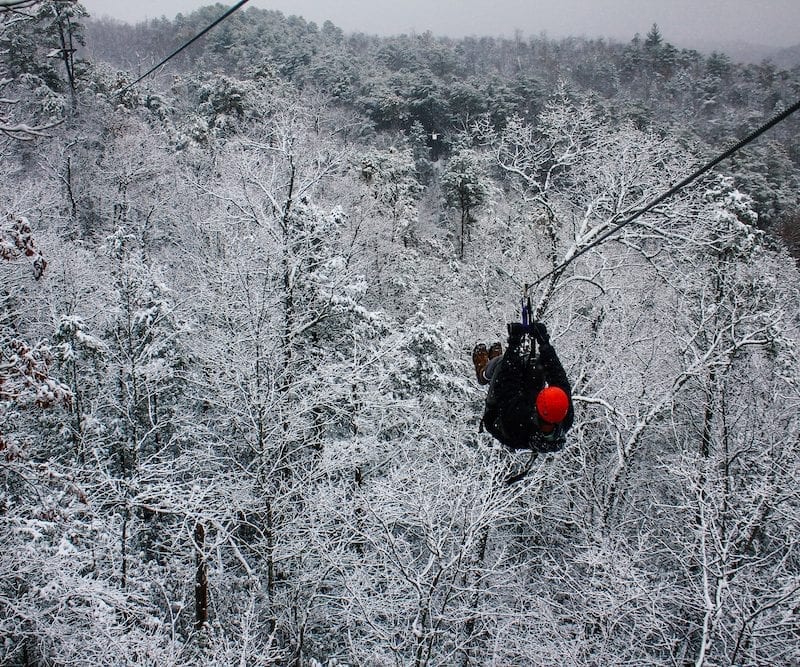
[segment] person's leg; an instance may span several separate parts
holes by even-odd
[[[491,380],[497,368],[503,359],[502,355],[491,358],[483,371],[483,375],[487,382]]]

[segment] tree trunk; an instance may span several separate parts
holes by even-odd
[[[128,560],[127,546],[128,510],[126,508],[122,524],[121,547],[121,587],[124,591],[127,585],[127,558]]]
[[[275,586],[275,573],[274,554],[275,544],[273,519],[272,510],[272,504],[269,499],[266,504],[266,517],[267,523],[266,527],[267,549],[267,591],[270,607],[274,604]],[[276,624],[274,610],[268,625],[268,631],[270,634],[274,632]]]
[[[198,631],[202,630],[208,621],[208,576],[206,559],[203,552],[204,548],[205,531],[202,523],[197,523],[195,527],[194,533],[196,568],[195,603],[195,626]]]
[[[67,17],[67,30],[64,29],[63,18],[56,4],[56,10],[58,17],[58,28],[61,47],[61,54],[70,88],[71,106],[73,114],[77,111],[76,86],[74,71],[74,56],[75,50],[73,40],[72,27]]]
[[[460,259],[463,261],[465,253],[465,242],[467,231],[467,225],[469,217],[469,209],[466,205],[462,205],[461,212],[461,222],[460,255]]]
[[[474,584],[474,592],[470,607],[470,615],[464,625],[464,647],[462,657],[462,666],[467,667],[471,664],[475,664],[472,659],[472,654],[475,649],[474,642],[474,634],[481,593],[480,586],[480,576],[478,575]],[[476,571],[480,570],[484,565],[489,536],[490,528],[487,524],[483,530],[479,540],[477,557],[476,558]]]

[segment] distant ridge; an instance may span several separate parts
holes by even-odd
[[[778,51],[772,59],[773,62],[777,65],[784,68],[789,68],[800,65],[800,44],[791,47],[785,48]]]
[[[800,44],[790,47],[774,47],[741,41],[728,41],[726,42],[696,42],[680,45],[695,49],[702,53],[709,54],[713,52],[719,52],[728,55],[734,62],[758,64],[768,59],[780,68],[788,69],[800,64]]]

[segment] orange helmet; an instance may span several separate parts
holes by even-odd
[[[548,386],[541,390],[536,399],[536,405],[538,413],[543,420],[552,424],[560,423],[566,416],[569,409],[570,401],[566,393],[561,388],[553,386]]]

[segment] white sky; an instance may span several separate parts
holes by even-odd
[[[678,46],[741,41],[757,45],[785,47],[800,44],[800,0],[332,0],[250,0],[247,6],[278,10],[288,15],[295,14],[320,24],[328,19],[347,32],[377,33],[383,35],[430,31],[437,35],[461,36],[468,35],[512,36],[517,28],[526,36],[543,33],[555,38],[566,36],[608,37],[627,42],[637,32],[644,35],[653,23],[657,23],[665,39]],[[92,16],[108,16],[130,22],[166,15],[171,18],[178,12],[187,13],[203,5],[213,4],[212,0],[81,0]],[[228,6],[235,4],[235,0],[222,0]]]

